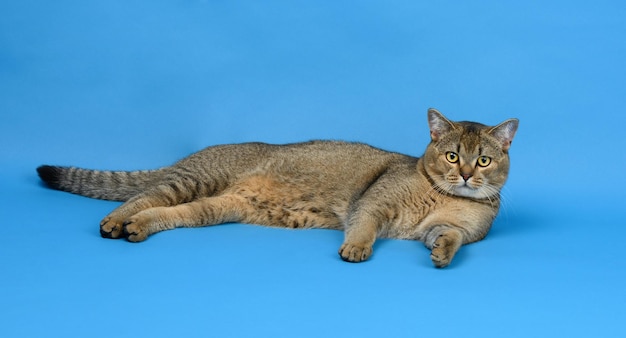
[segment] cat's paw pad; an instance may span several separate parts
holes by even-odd
[[[339,250],[339,254],[342,260],[349,262],[361,262],[366,260],[370,257],[372,253],[372,249],[371,245],[357,245],[348,243],[344,243]]]
[[[100,233],[103,238],[107,238],[116,239],[120,238],[124,236],[122,222],[111,217],[105,217],[100,223]]]
[[[145,219],[141,218],[137,216],[132,216],[123,223],[123,231],[128,241],[133,242],[139,242],[143,241],[147,238],[149,234],[148,229],[148,225]]]

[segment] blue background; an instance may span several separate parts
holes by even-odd
[[[626,1],[351,1],[19,1],[0,2],[0,336],[5,337],[341,337],[477,336],[486,337],[590,337],[626,335],[626,281],[624,199],[626,165],[623,136],[626,119]],[[359,264],[342,263],[336,252],[343,239],[342,232],[326,230],[293,231],[238,224],[163,232],[139,244],[99,238],[98,221],[120,203],[94,200],[46,189],[39,182],[34,169],[44,163],[104,169],[148,169],[166,165],[208,145],[249,141],[280,143],[320,138],[354,140],[419,157],[429,141],[426,108],[436,107],[453,120],[474,120],[493,125],[513,116],[522,121],[511,150],[512,169],[500,215],[486,240],[462,248],[452,265],[442,271],[432,267],[428,250],[416,241],[380,240],[370,261]]]

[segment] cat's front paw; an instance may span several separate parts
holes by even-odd
[[[444,248],[434,248],[431,252],[430,256],[433,263],[437,268],[441,268],[445,267],[449,265],[451,261],[451,258]]]
[[[451,233],[446,233],[438,237],[433,244],[430,257],[433,263],[437,268],[441,268],[445,267],[449,265],[461,244],[459,236],[456,236],[456,231]]]
[[[347,262],[353,262],[353,263],[365,261],[370,257],[372,253],[372,249],[371,245],[359,245],[348,243],[344,243],[339,250],[339,254],[342,259]]]
[[[144,217],[140,217],[136,215],[127,219],[123,224],[123,231],[128,241],[133,242],[139,242],[143,241],[147,238],[149,234],[148,227],[148,220]]]

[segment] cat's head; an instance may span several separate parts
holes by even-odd
[[[428,120],[430,128],[431,141],[424,155],[424,167],[437,189],[453,195],[481,199],[497,197],[508,176],[509,168],[509,157],[508,152],[518,126],[518,119],[509,119],[496,126],[488,126],[473,122],[452,122],[435,109],[428,109]]]

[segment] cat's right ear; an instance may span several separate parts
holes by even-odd
[[[428,111],[428,119],[430,131],[431,139],[435,141],[439,140],[441,136],[453,130],[455,125],[437,110],[431,107]]]

